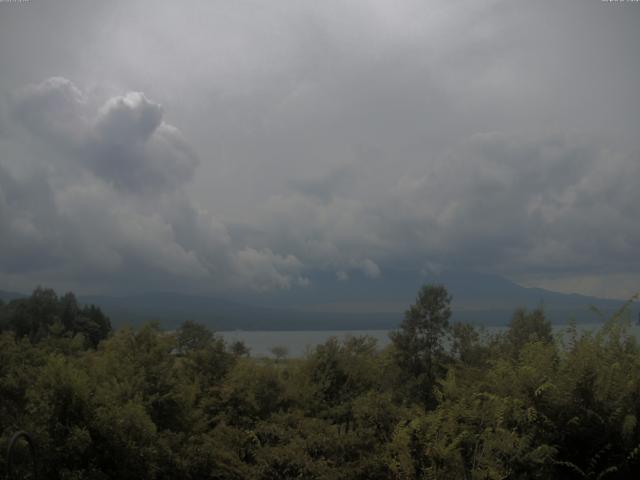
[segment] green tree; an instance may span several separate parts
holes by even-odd
[[[515,311],[510,322],[506,335],[506,339],[509,345],[512,354],[515,358],[526,343],[535,342],[551,343],[553,339],[552,327],[550,322],[546,318],[542,308],[537,308],[529,313],[525,308],[520,308]]]
[[[413,381],[411,387],[413,397],[422,399],[425,404],[430,404],[433,400],[432,389],[436,378],[442,374],[439,362],[443,355],[443,341],[450,328],[449,321],[451,314],[450,306],[452,298],[443,285],[425,285],[420,289],[415,303],[407,310],[399,331],[392,332],[390,336],[395,348],[396,360],[401,368]]]
[[[205,347],[209,346],[213,339],[214,335],[206,326],[189,320],[186,320],[178,330],[176,341],[178,350],[180,354],[185,354],[191,351],[204,349]]]
[[[278,362],[287,357],[289,353],[289,349],[285,346],[279,345],[271,348],[270,351],[275,358],[277,363]]]
[[[12,330],[17,338],[27,337],[33,344],[49,338],[71,338],[78,334],[85,339],[83,347],[95,347],[111,333],[110,319],[95,305],[80,307],[73,293],[67,293],[59,299],[52,289],[37,287],[30,297],[14,300],[0,310],[0,322],[6,324],[3,329]]]
[[[463,364],[470,366],[479,366],[487,359],[488,350],[486,346],[482,344],[480,334],[473,325],[465,323],[454,323],[451,332],[452,340],[451,349],[453,356]]]
[[[11,301],[7,307],[9,311],[10,320],[8,324],[18,338],[27,337],[32,343],[36,343],[42,339],[47,337],[49,333],[49,327],[59,320],[59,305],[56,293],[52,289],[48,289],[38,286],[29,298],[19,299]]]
[[[73,331],[76,327],[77,318],[81,312],[76,297],[72,292],[68,292],[60,298],[61,314],[61,320],[63,325],[66,330]]]
[[[250,356],[250,348],[246,345],[244,341],[240,340],[235,340],[230,346],[230,350],[233,355],[237,357],[246,357]]]
[[[93,348],[96,348],[101,341],[107,338],[111,330],[111,326],[110,319],[102,312],[100,308],[94,305],[84,306],[78,316],[77,315],[73,334],[82,333]]]

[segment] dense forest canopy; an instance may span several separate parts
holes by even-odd
[[[636,478],[640,470],[640,349],[623,311],[605,322],[597,332],[579,332],[571,323],[562,336],[554,336],[543,310],[517,310],[506,332],[490,336],[467,324],[449,324],[451,297],[443,286],[427,285],[421,289],[388,347],[380,349],[372,338],[330,339],[301,358],[288,358],[285,346],[274,347],[275,359],[253,358],[243,343],[228,344],[218,335],[195,322],[186,322],[176,332],[164,332],[155,324],[111,331],[109,319],[95,306],[79,306],[72,293],[59,297],[52,290],[37,288],[31,296],[0,306],[0,446],[4,447],[13,432],[24,428],[34,436],[42,478],[61,479],[423,479]]]
[[[76,341],[95,348],[101,340],[105,339],[111,331],[111,323],[108,317],[95,305],[80,306],[74,294],[70,292],[60,297],[51,289],[37,287],[30,297],[11,300],[6,306],[0,299],[0,332],[7,330],[12,331],[17,339],[27,338],[34,344],[46,338],[76,338]]]

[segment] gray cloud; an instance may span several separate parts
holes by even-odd
[[[87,128],[87,120],[83,114],[85,100],[81,92],[67,79],[60,77],[52,77],[36,85],[29,85],[14,95],[11,103],[13,116],[34,133],[54,142],[62,147],[79,147],[88,133]]]
[[[124,289],[175,288],[176,282],[189,289],[247,289],[266,290],[306,284],[300,273],[303,264],[292,255],[280,255],[269,249],[238,248],[232,243],[226,227],[193,201],[184,188],[197,165],[195,154],[178,129],[164,122],[162,107],[136,92],[110,98],[92,115],[89,102],[77,87],[67,79],[56,77],[22,89],[12,100],[12,116],[29,130],[39,142],[57,151],[57,156],[46,158],[36,170],[21,179],[0,164],[0,228],[3,234],[2,278],[6,281],[41,281],[53,276],[61,276],[70,282],[86,281],[102,287]],[[72,162],[63,161],[65,156],[74,157]]]
[[[58,214],[55,207],[54,194],[43,175],[35,175],[21,182],[16,180],[7,169],[0,165],[0,248],[2,252],[0,259],[0,269],[5,272],[10,272],[19,274],[53,268],[60,260],[61,244],[60,233],[65,227],[65,222]]]
[[[501,133],[475,134],[411,176],[403,176],[373,201],[362,200],[357,193],[335,195],[328,201],[314,190],[301,193],[297,190],[275,196],[264,207],[262,229],[271,232],[271,243],[320,268],[335,268],[344,280],[347,269],[367,268],[370,256],[384,267],[417,262],[426,268],[430,264],[498,272],[509,275],[548,273],[573,275],[591,271],[606,273],[640,271],[632,250],[640,241],[640,213],[632,207],[640,200],[640,192],[630,180],[640,174],[640,157],[612,152],[607,146],[585,137],[550,136],[531,140]]]
[[[0,127],[4,241],[12,256],[0,262],[17,280],[22,265],[32,281],[45,273],[107,290],[126,281],[179,283],[189,289],[250,288],[298,288],[309,271],[330,270],[342,281],[359,278],[354,272],[379,278],[390,268],[443,269],[453,267],[498,272],[530,283],[597,293],[605,286],[626,293],[640,274],[633,247],[639,243],[638,192],[640,97],[637,92],[640,58],[637,54],[639,9],[632,3],[517,1],[334,1],[286,0],[278,5],[255,2],[229,4],[197,0],[186,5],[139,0],[96,5],[70,0],[65,5],[32,4],[24,8],[4,8],[0,17],[1,93],[17,92]],[[67,242],[81,259],[64,256]]]
[[[84,96],[72,82],[65,78],[52,77],[36,85],[30,85],[20,91],[12,101],[12,115],[35,135],[59,148],[62,154],[72,155],[102,178],[113,183],[116,188],[139,193],[151,190],[173,189],[191,179],[198,161],[196,155],[179,130],[163,121],[163,110],[160,105],[149,101],[141,92],[130,92],[125,95],[109,98],[96,112],[92,112]]]

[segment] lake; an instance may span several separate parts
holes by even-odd
[[[325,331],[245,331],[237,330],[217,332],[224,337],[227,342],[241,340],[250,348],[252,357],[272,357],[270,349],[276,346],[286,346],[290,357],[303,357],[307,351],[323,343],[331,337],[343,339],[349,336],[360,336],[367,335],[376,339],[380,347],[386,346],[390,341],[388,334],[392,330],[364,330],[342,331],[329,330]],[[596,330],[601,324],[588,323],[590,324],[578,324],[577,328],[581,331],[590,330]],[[485,328],[486,333],[491,334],[506,330],[505,326],[490,326]],[[559,334],[566,330],[567,325],[553,325],[554,333]],[[640,326],[634,325],[632,329],[637,338],[640,338]]]
[[[241,340],[250,348],[251,356],[257,357],[266,356],[272,356],[270,349],[275,346],[286,346],[289,352],[289,357],[303,357],[307,350],[323,343],[331,337],[343,339],[349,336],[360,336],[367,335],[375,338],[381,347],[387,345],[390,341],[388,336],[389,330],[365,330],[343,331],[237,331],[216,332],[224,337],[227,342]]]

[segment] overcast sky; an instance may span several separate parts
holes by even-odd
[[[626,297],[640,288],[640,2],[558,1],[297,0],[257,1],[32,1],[0,4],[0,289],[29,291],[38,283],[89,294],[164,289],[210,293],[308,288],[313,271],[335,272],[336,281],[352,281],[359,275],[381,279],[389,269],[441,270],[458,269],[497,273],[524,284],[612,297]]]

